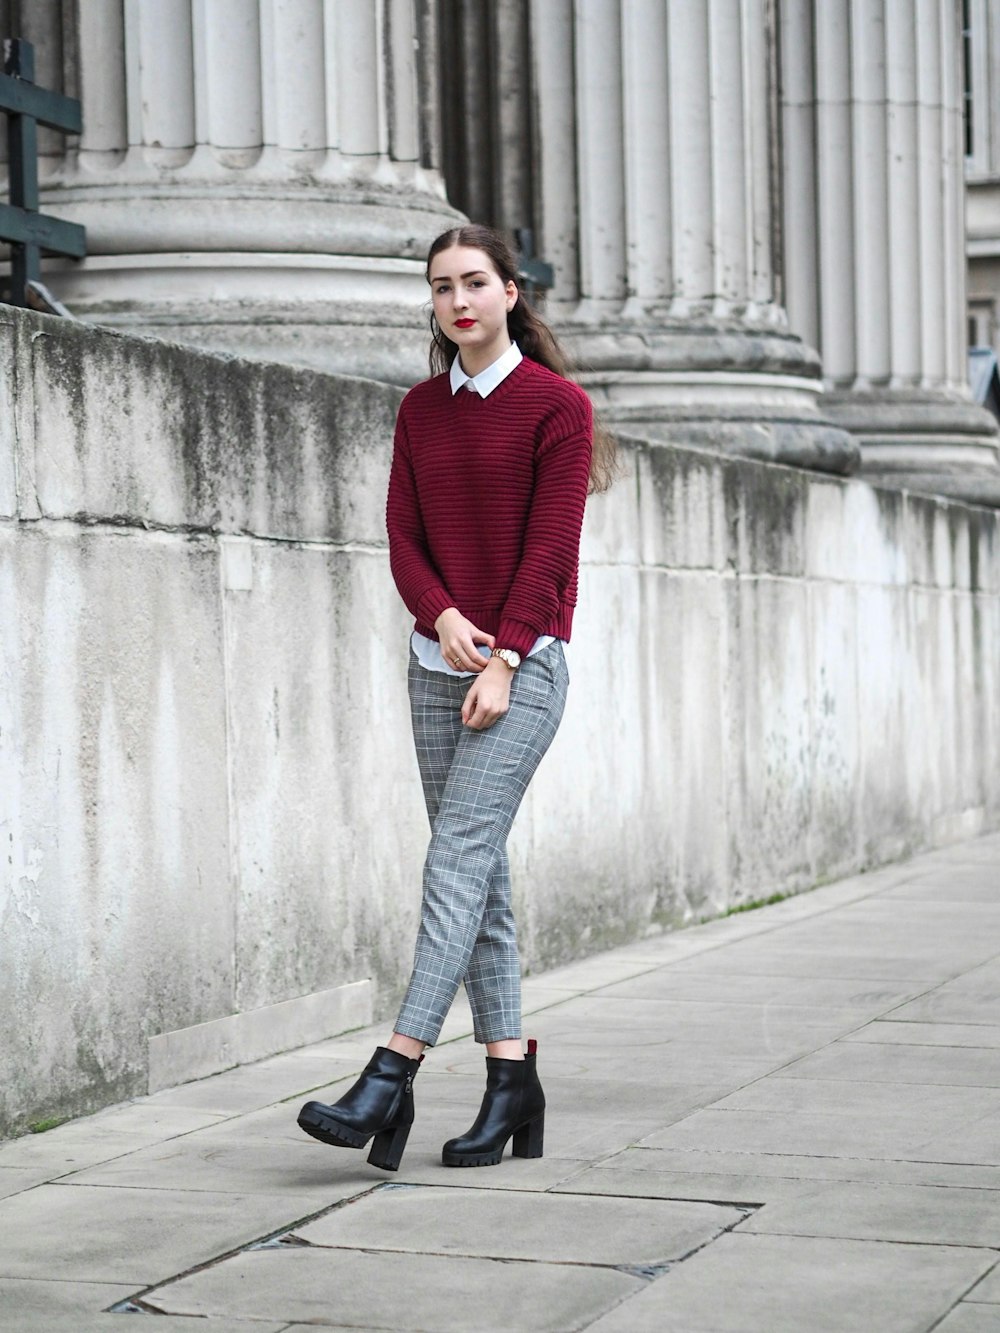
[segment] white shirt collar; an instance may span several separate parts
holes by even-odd
[[[490,365],[474,377],[468,376],[461,365],[460,356],[456,355],[450,370],[450,384],[453,395],[465,386],[485,398],[505,380],[521,362],[523,357],[516,343],[512,343],[510,347]]]

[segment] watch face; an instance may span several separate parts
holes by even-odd
[[[517,669],[521,663],[521,658],[520,654],[513,650],[508,650],[506,653],[506,657],[509,664],[512,668]]]

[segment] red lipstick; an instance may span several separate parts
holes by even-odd
[[[455,327],[463,329],[472,327],[476,321],[473,319],[466,319],[455,320]]]

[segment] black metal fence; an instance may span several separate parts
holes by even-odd
[[[37,125],[42,125],[67,134],[80,133],[82,127],[80,101],[34,86],[34,51],[31,43],[18,39],[4,40],[4,68],[0,78],[0,112],[7,115],[9,155],[9,204],[0,203],[0,239],[11,246],[11,289],[8,303],[18,306],[28,305],[29,284],[41,282],[40,262],[42,253],[81,258],[86,254],[85,228],[39,212]]]

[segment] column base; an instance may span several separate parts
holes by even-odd
[[[182,180],[165,189],[148,180],[96,182],[74,175],[46,191],[47,206],[60,216],[87,226],[88,258],[78,263],[56,259],[45,265],[45,282],[74,315],[88,322],[254,358],[292,363],[332,373],[359,375],[408,386],[427,374],[429,291],[424,275],[427,248],[438,233],[465,219],[428,189],[374,182]]]
[[[959,391],[907,389],[833,390],[824,398],[829,415],[839,425],[851,431],[861,445],[861,475],[874,482],[993,507],[1000,506],[1000,443],[996,418]]]
[[[427,375],[429,294],[422,260],[336,254],[187,252],[90,257],[77,265],[54,260],[44,266],[44,280],[77,318],[133,334],[150,336],[253,358],[294,364],[329,373],[356,375],[408,386]]]
[[[597,327],[569,318],[558,323],[596,406],[608,424],[640,429],[645,437],[840,475],[851,475],[860,464],[860,449],[849,432],[827,419],[819,358],[804,342],[778,327],[708,319],[643,321],[622,319],[611,328],[606,320]]]

